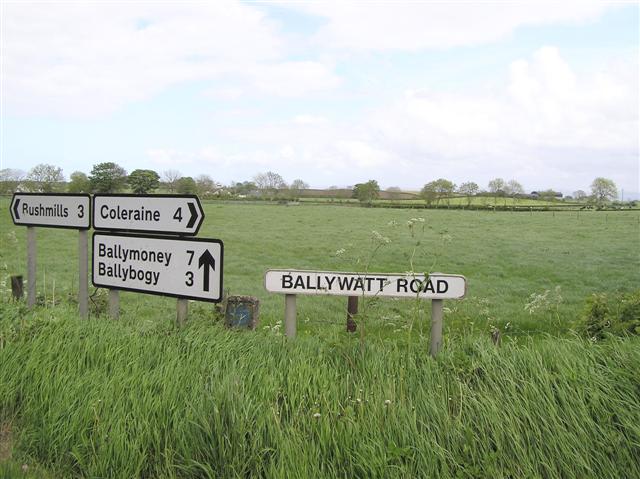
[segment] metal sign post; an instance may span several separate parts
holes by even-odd
[[[158,234],[196,235],[204,219],[204,212],[197,196],[193,195],[94,195],[93,204],[93,227],[97,230],[109,230],[139,232],[148,232]]]
[[[444,301],[441,299],[433,299],[432,302],[431,326],[430,347],[430,354],[433,358],[438,354],[441,348],[442,344],[443,314],[443,307]]]
[[[297,322],[296,317],[297,313],[296,308],[296,294],[285,294],[285,335],[291,338],[295,337],[297,332]]]
[[[414,275],[341,272],[293,270],[268,270],[265,275],[265,287],[268,292],[285,293],[285,334],[289,337],[294,337],[296,333],[296,294],[349,296],[347,331],[351,331],[349,322],[357,311],[357,300],[358,296],[375,297],[390,297],[428,299],[432,300],[432,314],[430,354],[435,357],[441,348],[442,342],[443,306],[444,299],[462,299],[466,294],[467,286],[465,277],[460,275],[434,273],[427,276],[421,275]]]
[[[90,196],[86,194],[51,194],[29,193],[14,193],[10,208],[11,215],[15,225],[75,229],[87,229],[91,226]]]
[[[223,293],[222,281],[223,277],[223,242],[216,239],[184,238],[169,238],[161,236],[139,236],[111,233],[95,233],[93,235],[93,252],[92,281],[95,286],[167,296],[213,302],[221,302]]]
[[[88,318],[88,234],[87,230],[79,230],[78,247],[78,256],[79,270],[78,277],[79,283],[78,295],[79,311],[80,317],[84,319]]]
[[[177,322],[178,326],[183,326],[186,322],[188,311],[188,299],[178,298],[177,301]]]
[[[438,273],[433,273],[427,276],[421,275],[393,274],[381,273],[364,273],[298,270],[268,270],[265,275],[265,287],[268,292],[291,294],[384,297],[391,297],[431,299],[459,299],[464,297],[466,293],[466,280],[464,276]]]
[[[149,232],[168,235],[196,235],[202,225],[205,215],[198,197],[194,195],[151,195],[117,194],[115,195],[94,195],[93,224],[95,229],[132,232]],[[176,288],[177,284],[167,285],[163,293],[154,288],[147,288],[148,284],[139,284],[131,278],[116,287],[155,294],[163,294],[177,297],[177,324],[183,325],[187,317],[189,296],[180,295],[177,291],[184,288]],[[210,271],[215,271],[215,259],[210,252],[203,253],[203,257],[197,256],[198,267],[202,269],[203,283],[209,287]],[[197,288],[195,284],[196,271],[189,271],[190,278],[186,282],[189,287],[185,293],[192,294]],[[100,269],[96,272],[96,257],[94,253],[94,282],[109,282],[108,276],[101,275]],[[221,301],[218,297],[212,299],[211,294],[207,294],[206,301]],[[167,284],[169,275],[165,272],[163,281]],[[218,261],[221,283],[221,257]],[[124,265],[115,263],[115,267]],[[189,264],[194,260],[191,256]],[[104,258],[101,264],[106,264]]]
[[[87,230],[91,225],[91,202],[89,194],[51,194],[29,193],[15,193],[12,198],[10,211],[14,225],[27,226],[27,268],[28,274],[27,307],[32,308],[36,302],[36,257],[36,236],[35,227],[44,227],[74,229],[79,229],[79,236],[78,275],[79,279],[78,300],[80,316],[86,318],[88,314],[88,257],[86,245],[87,241]]]
[[[120,305],[120,301],[119,290],[115,289],[109,289],[108,303],[108,307],[109,315],[112,319],[119,319]]]
[[[35,306],[36,300],[36,279],[37,271],[36,260],[37,256],[36,235],[35,227],[29,226],[27,229],[27,283],[28,287],[27,292],[27,307],[31,309]]]

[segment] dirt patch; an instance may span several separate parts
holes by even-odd
[[[0,423],[0,462],[5,461],[11,458],[12,454],[12,428],[10,422]]]

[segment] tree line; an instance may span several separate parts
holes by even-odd
[[[492,196],[495,202],[502,198],[520,198],[524,197],[551,200],[562,198],[562,194],[550,189],[539,191],[534,191],[526,194],[522,185],[514,179],[506,181],[501,178],[496,178],[489,181],[486,190],[481,189],[477,183],[471,181],[463,183],[458,186],[450,180],[439,178],[424,185],[420,192],[420,197],[429,205],[435,204],[437,207],[441,201],[447,201],[448,205],[450,199],[456,197],[466,197],[468,207],[476,196]],[[572,196],[565,198],[580,201],[601,204],[616,200],[618,195],[618,190],[613,180],[601,177],[597,177],[591,184],[591,195],[581,190],[574,191]],[[353,189],[353,197],[364,203],[370,203],[379,197],[381,190],[376,180],[369,180],[368,182],[356,184]],[[392,187],[386,191],[396,191],[400,189]]]
[[[251,181],[233,182],[227,186],[223,186],[204,173],[195,177],[184,176],[177,170],[166,170],[161,175],[151,169],[136,169],[129,173],[121,166],[113,162],[103,162],[93,166],[89,175],[79,171],[72,172],[67,183],[60,167],[48,164],[38,164],[27,173],[14,169],[0,169],[0,194],[8,194],[14,191],[88,193],[117,193],[127,189],[137,194],[153,193],[162,186],[167,192],[182,194],[197,194],[204,197],[210,196],[257,197],[269,199],[291,199],[299,197],[302,191],[309,188],[309,184],[298,178],[288,185],[280,174],[269,171],[257,174]],[[439,178],[425,184],[418,195],[429,205],[438,205],[443,201],[447,202],[454,197],[466,197],[469,206],[475,196],[492,196],[496,202],[500,198],[534,197],[544,199],[555,199],[563,195],[552,190],[536,191],[526,194],[522,185],[514,179],[506,181],[500,177],[489,181],[486,189],[481,189],[477,183],[470,181],[457,185],[446,178]],[[600,204],[616,200],[618,193],[615,183],[609,179],[598,176],[591,184],[589,194],[582,190],[575,191],[569,199]],[[354,185],[351,196],[363,203],[370,203],[379,197],[381,190],[376,179]],[[399,193],[401,188],[391,187],[386,191]]]
[[[243,197],[252,196],[259,196],[272,199],[282,197],[298,196],[301,190],[308,189],[309,185],[301,179],[294,180],[291,184],[287,184],[280,174],[269,171],[256,175],[251,181],[235,182],[225,187],[212,179],[209,175],[203,174],[194,177],[184,176],[177,170],[166,170],[161,175],[151,169],[136,169],[129,173],[121,166],[113,162],[103,162],[93,166],[91,171],[88,175],[80,171],[73,171],[66,182],[62,168],[48,164],[40,164],[32,168],[28,173],[15,169],[0,169],[0,194],[8,194],[18,191],[24,191],[46,193],[62,192],[75,193],[115,193],[129,190],[136,194],[144,194],[153,193],[161,187],[170,193],[187,194],[197,194],[201,196],[228,195]]]

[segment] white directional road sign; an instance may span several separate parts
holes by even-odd
[[[172,238],[153,236],[137,236],[121,234],[93,233],[93,252],[92,281],[95,286],[206,301],[218,302],[222,299],[223,259],[223,242],[216,239],[186,238]]]
[[[94,206],[93,225],[95,229],[149,232],[168,234],[196,235],[204,219],[204,214],[198,197],[194,195],[94,195]]]
[[[466,293],[466,277],[459,275],[434,273],[426,277],[422,275],[360,273],[288,270],[268,270],[265,275],[265,287],[267,291],[276,293],[295,294],[354,296],[381,296],[428,299],[459,299],[464,297]]]
[[[51,194],[29,193],[15,193],[12,199],[10,210],[13,221],[15,225],[80,229],[89,229],[91,216],[90,206],[91,202],[89,194]]]

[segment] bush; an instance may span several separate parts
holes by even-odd
[[[610,334],[619,336],[624,335],[640,335],[640,289],[633,292],[608,295],[604,293],[594,294],[587,299],[587,305],[583,319],[584,332],[591,338],[602,339]]]

